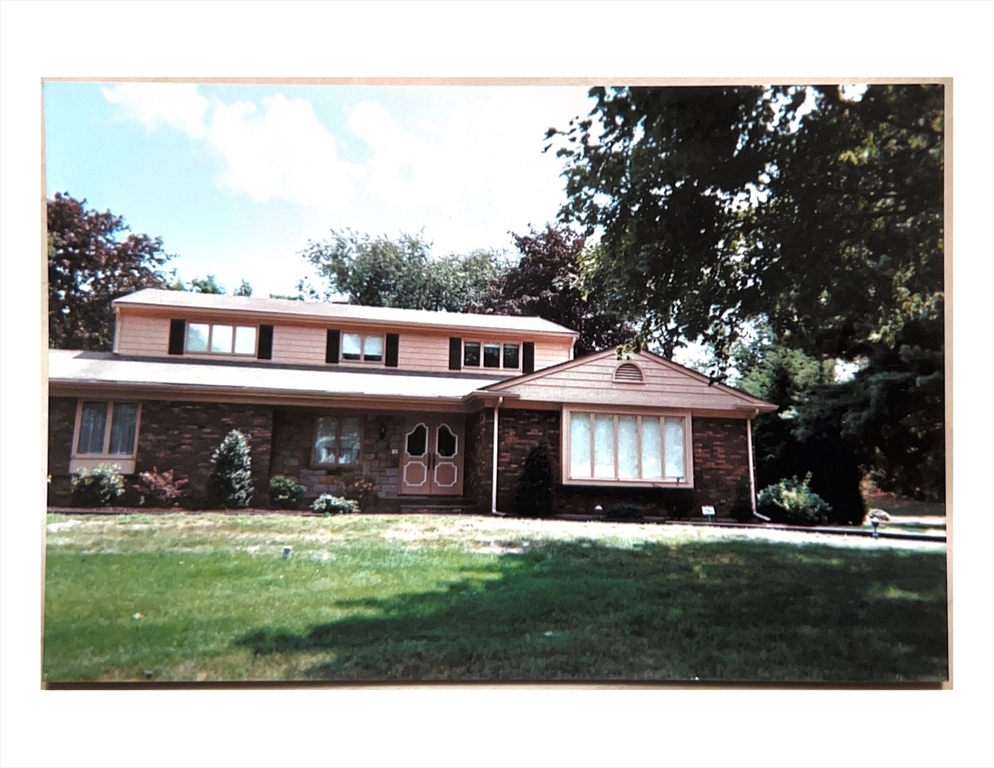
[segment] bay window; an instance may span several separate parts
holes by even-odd
[[[692,474],[690,462],[690,418],[683,414],[651,414],[589,411],[566,409],[564,413],[564,454],[569,458],[564,464],[564,482],[589,484],[692,485]]]

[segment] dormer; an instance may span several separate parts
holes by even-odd
[[[288,365],[369,372],[391,369],[430,372],[460,371],[460,375],[509,378],[570,360],[578,333],[540,318],[469,314],[241,297],[146,289],[113,302],[117,319],[114,352],[123,357],[182,359],[206,363],[235,362],[269,365]]]

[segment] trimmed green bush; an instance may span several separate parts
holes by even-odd
[[[211,508],[226,509],[247,508],[251,503],[254,490],[251,474],[251,461],[247,436],[236,429],[229,432],[211,458],[212,469],[206,485],[206,507]]]
[[[279,509],[298,509],[303,501],[306,488],[293,479],[283,476],[273,476],[269,483],[269,497],[272,506]]]
[[[642,506],[632,503],[622,502],[608,506],[605,510],[605,519],[619,521],[640,521],[644,519],[645,514],[645,510]]]
[[[347,499],[326,494],[321,494],[311,505],[311,509],[326,516],[341,514],[355,513],[359,511],[359,504],[354,500]]]
[[[751,493],[751,484],[748,476],[742,476],[737,483],[735,499],[729,515],[738,522],[750,522],[753,518],[753,511],[750,497]]]
[[[109,506],[125,493],[125,481],[118,465],[111,463],[102,463],[91,469],[81,468],[71,476],[72,499],[75,506],[85,507]]]
[[[759,511],[776,523],[798,525],[818,525],[828,522],[831,507],[816,493],[809,488],[812,476],[809,471],[803,481],[794,476],[764,488],[758,496]]]
[[[554,473],[548,443],[543,439],[529,451],[525,461],[522,473],[517,487],[515,501],[515,511],[517,515],[525,517],[549,517],[553,515],[555,502]]]

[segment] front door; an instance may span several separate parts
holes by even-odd
[[[400,474],[400,493],[410,495],[461,495],[463,487],[463,436],[464,416],[455,414],[426,414],[409,418],[403,441]]]

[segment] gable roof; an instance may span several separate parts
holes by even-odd
[[[630,354],[619,360],[615,349],[609,349],[521,376],[481,387],[482,391],[515,396],[521,400],[587,404],[663,407],[737,412],[758,410],[764,413],[776,410],[776,406],[732,387],[713,381],[706,376],[649,351]],[[625,364],[635,364],[643,374],[643,382],[615,381],[615,369]]]
[[[230,312],[241,312],[274,316],[325,319],[333,321],[356,321],[394,325],[560,335],[576,338],[580,334],[570,329],[539,317],[477,314],[367,306],[275,299],[268,299],[155,289],[145,289],[112,301],[114,307],[145,307],[166,310],[174,308]]]

